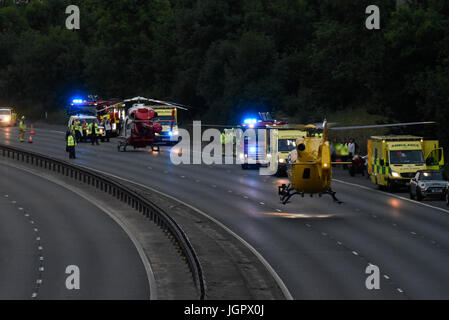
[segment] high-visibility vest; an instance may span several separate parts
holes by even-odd
[[[22,119],[19,124],[20,130],[25,131],[26,129],[26,125]]]
[[[71,135],[69,135],[67,139],[67,146],[72,147],[76,145],[76,143],[74,137]]]
[[[341,149],[341,155],[343,156],[347,156],[349,155],[348,146],[347,144],[344,144]]]
[[[341,143],[337,143],[335,146],[335,155],[339,156],[342,155],[342,151],[343,145]]]
[[[78,130],[79,132],[80,128],[78,121],[75,121],[74,124],[74,128],[77,132]]]

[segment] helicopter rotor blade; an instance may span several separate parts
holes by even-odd
[[[362,129],[376,128],[395,127],[403,126],[424,125],[428,125],[435,124],[437,123],[433,121],[429,121],[427,122],[413,122],[405,123],[387,124],[373,125],[357,126],[337,127],[330,127],[329,130],[343,130]]]

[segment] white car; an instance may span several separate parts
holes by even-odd
[[[427,197],[438,198],[443,199],[445,195],[445,191],[448,187],[449,183],[444,179],[444,175],[441,171],[433,170],[423,170],[417,172],[414,178],[411,179],[410,184],[410,198],[420,201]]]

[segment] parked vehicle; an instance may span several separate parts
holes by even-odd
[[[421,170],[416,173],[415,177],[412,178],[410,182],[410,198],[414,199],[416,198],[419,202],[428,197],[444,199],[447,188],[448,188],[449,182],[446,181],[442,172],[435,170]]]

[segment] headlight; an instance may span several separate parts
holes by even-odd
[[[173,135],[178,136],[179,134],[179,130],[175,129],[173,132]]]
[[[285,159],[281,158],[279,159],[279,163],[283,164],[284,162],[285,164]]]
[[[391,175],[396,178],[400,178],[402,176],[397,172],[392,172]]]
[[[10,122],[11,118],[10,116],[6,116],[3,120],[6,122]]]

